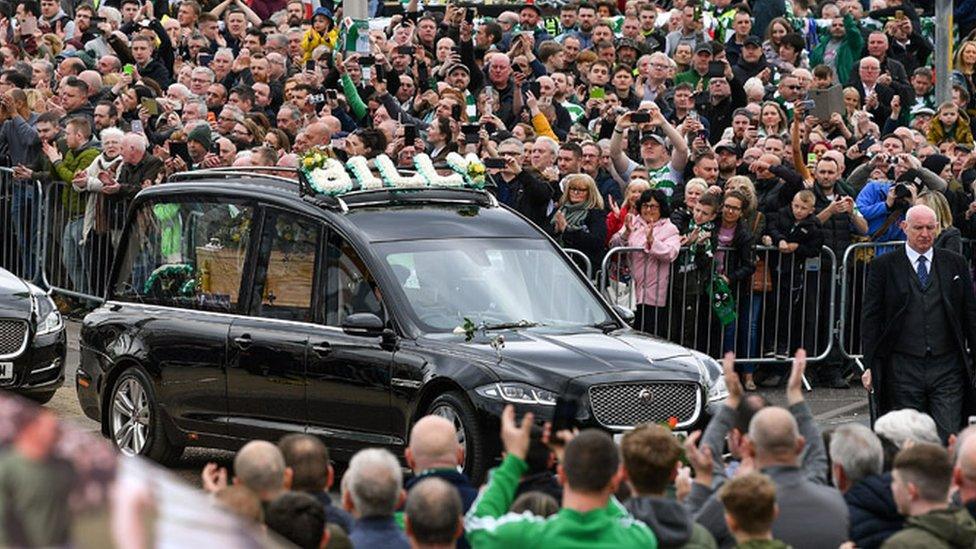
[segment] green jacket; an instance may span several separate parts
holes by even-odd
[[[62,160],[52,165],[52,178],[54,182],[63,182],[64,184],[61,196],[62,205],[65,209],[67,216],[72,217],[78,215],[83,215],[87,201],[73,188],[72,181],[77,173],[86,169],[99,155],[101,151],[89,141],[77,149],[69,149],[63,152]]]
[[[847,83],[855,64],[859,61],[864,44],[864,40],[857,23],[850,14],[846,14],[844,18],[845,34],[843,41],[836,53],[835,65],[837,81],[843,85]],[[823,63],[824,57],[828,43],[832,38],[828,29],[821,33],[820,42],[810,55],[810,66],[814,67]]]
[[[950,508],[949,509],[937,510],[921,515],[908,518],[902,530],[887,539],[881,549],[931,549],[968,547],[973,547],[976,536],[976,522],[966,509]]]
[[[592,549],[596,547],[644,548],[656,549],[658,544],[655,536],[645,524],[633,518],[615,498],[611,498],[607,506],[584,513],[564,508],[558,514],[546,519],[527,512],[521,514],[509,513],[520,478],[528,469],[526,461],[508,454],[499,467],[492,471],[488,485],[472,506],[465,518],[467,538],[473,548],[551,547]]]

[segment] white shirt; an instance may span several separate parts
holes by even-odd
[[[916,274],[918,271],[918,259],[924,255],[926,259],[926,269],[929,273],[931,275],[932,270],[933,248],[931,248],[924,254],[920,254],[909,246],[906,241],[905,250],[913,270]]]

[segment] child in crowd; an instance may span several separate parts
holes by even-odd
[[[776,500],[776,486],[769,477],[757,472],[751,472],[726,482],[719,490],[718,496],[724,507],[724,517],[729,530],[735,538],[737,548],[763,549],[787,549],[787,545],[781,541],[772,538],[772,524],[779,512]]]
[[[692,210],[692,217],[680,239],[682,250],[677,258],[672,290],[667,302],[671,304],[672,316],[671,339],[683,345],[693,347],[698,343],[703,343],[707,335],[707,322],[701,322],[702,328],[696,330],[697,320],[707,318],[709,311],[706,288],[710,277],[714,257],[713,236],[715,229],[715,221],[720,205],[720,198],[713,193],[704,193],[697,201]]]
[[[951,101],[946,101],[940,105],[935,117],[930,122],[927,138],[929,142],[937,144],[945,142],[952,142],[972,147],[974,142],[973,136],[968,118],[965,114],[961,114],[956,104]]]
[[[802,190],[795,195],[789,207],[784,207],[773,217],[769,232],[773,244],[780,251],[773,282],[778,288],[779,298],[777,303],[778,319],[776,339],[777,343],[777,355],[785,355],[803,344],[803,294],[809,262],[818,261],[824,241],[823,227],[818,218],[813,215],[816,200],[812,190]],[[814,333],[806,336],[813,337]]]

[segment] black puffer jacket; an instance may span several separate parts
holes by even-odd
[[[739,220],[731,243],[730,250],[725,252],[726,256],[723,262],[725,267],[725,275],[729,280],[730,289],[734,296],[746,295],[751,287],[751,277],[755,270],[755,264],[756,256],[754,248],[755,244],[755,238],[744,220]],[[718,250],[718,237],[720,230],[721,220],[717,220],[715,230],[712,236],[713,249]]]
[[[790,204],[794,195],[803,188],[803,178],[796,171],[789,167],[780,165],[770,167],[769,171],[776,177],[771,179],[755,179],[755,185],[759,211],[768,215],[774,214],[781,208]]]
[[[892,477],[889,472],[882,475],[873,475],[865,478],[853,485],[844,495],[850,514],[850,539],[858,548],[869,549],[880,547],[887,538],[902,529],[903,517],[899,514],[890,488]]]

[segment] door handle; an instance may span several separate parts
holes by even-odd
[[[244,334],[240,336],[233,339],[238,348],[242,349],[246,349],[252,344],[253,340],[249,334]]]
[[[332,347],[330,343],[326,342],[320,342],[320,343],[313,345],[312,349],[318,354],[323,356],[328,354],[332,352]]]

